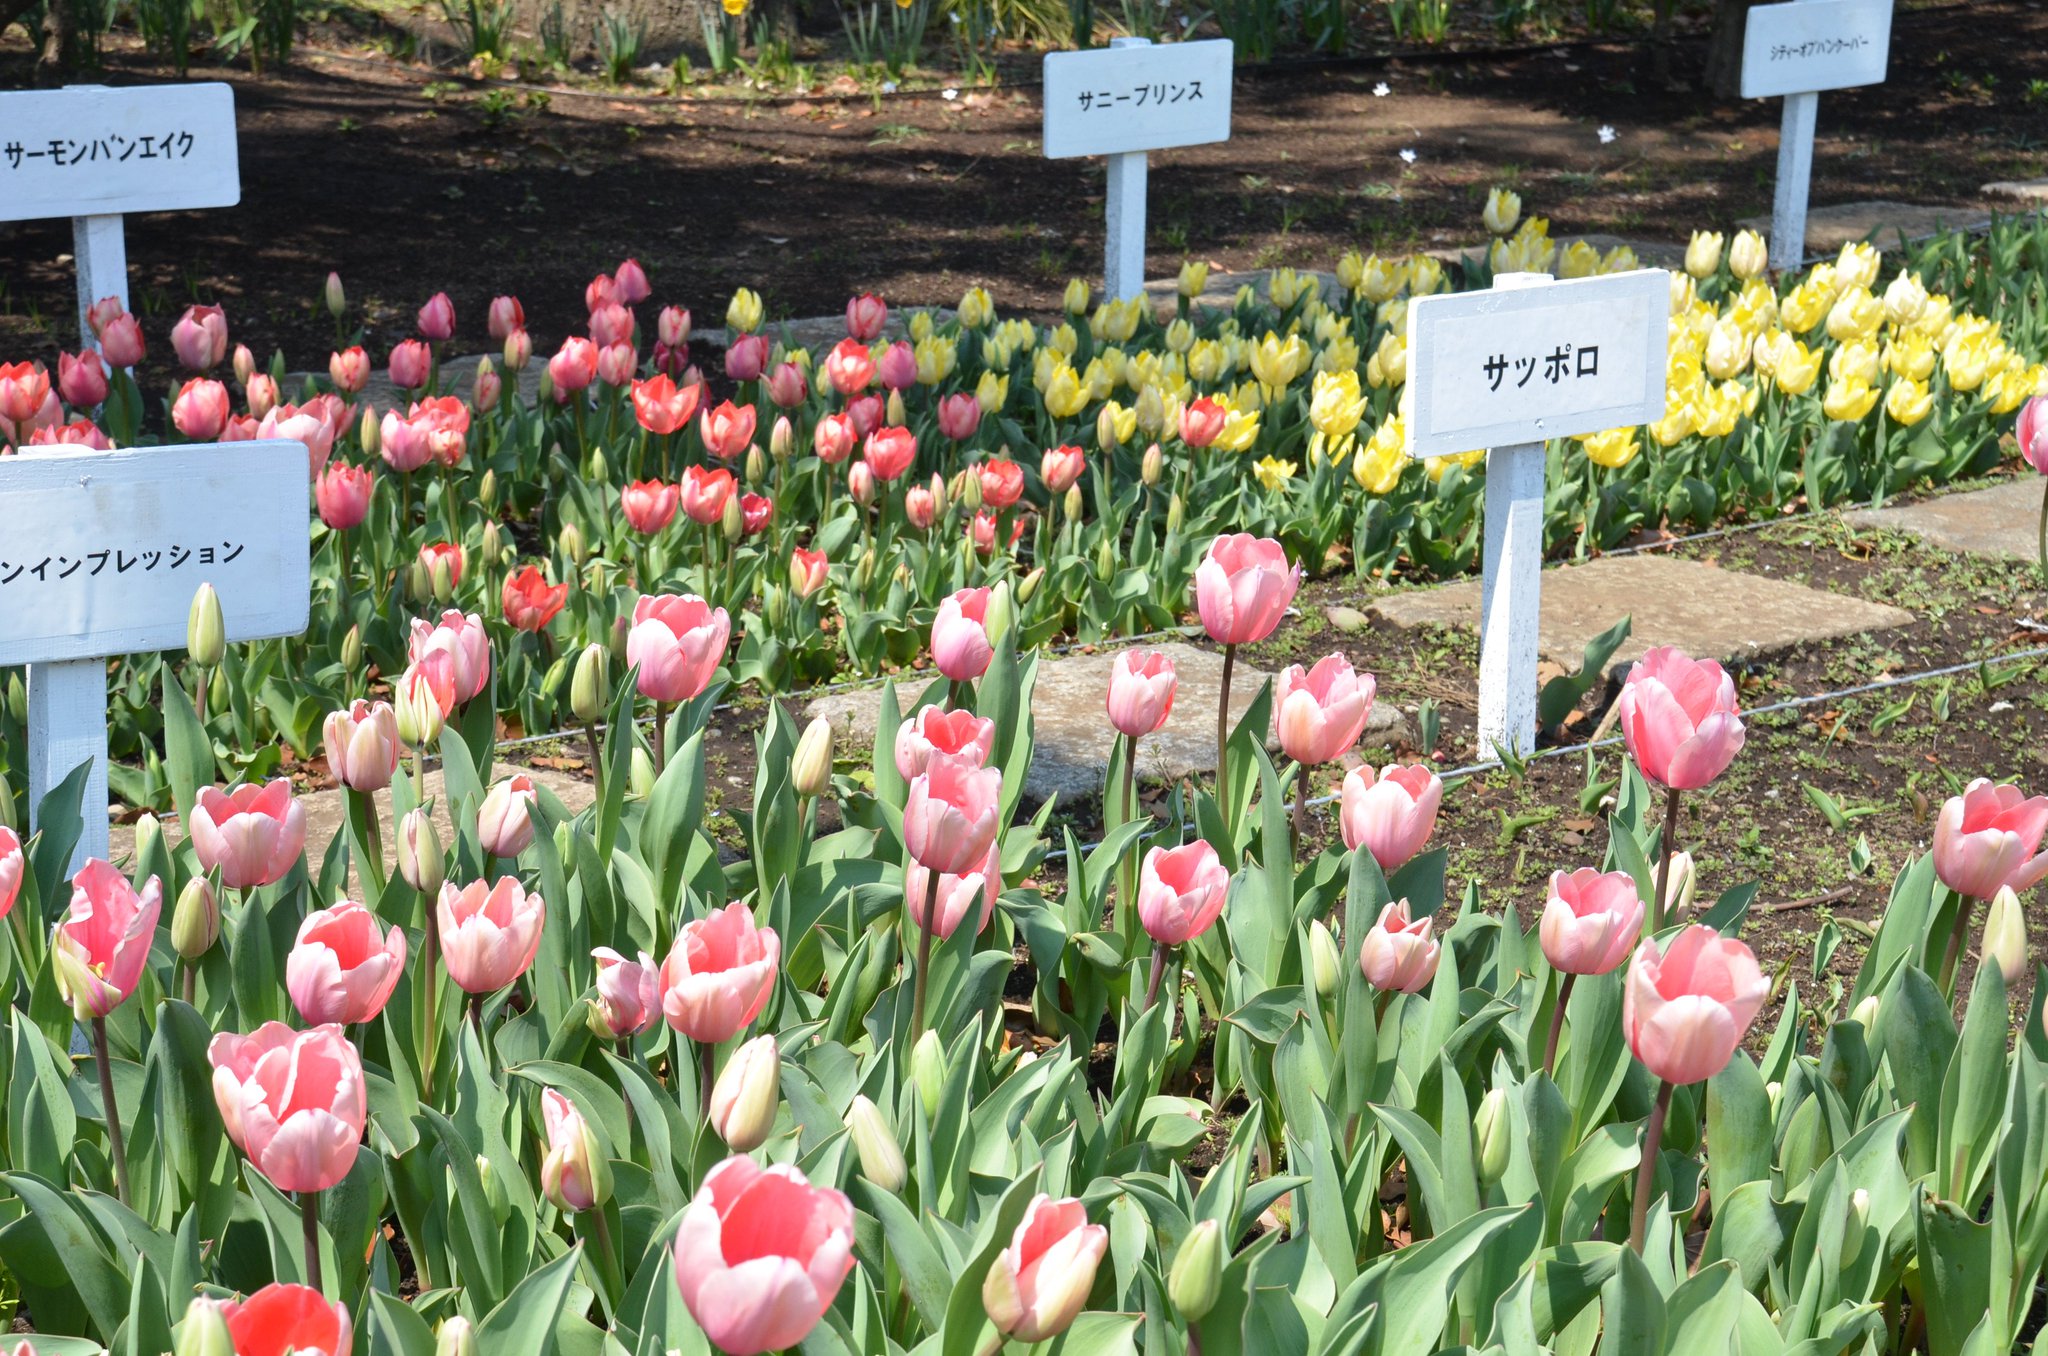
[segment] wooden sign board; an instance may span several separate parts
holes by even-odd
[[[107,452],[30,450],[0,460],[0,635],[0,665],[89,659],[184,648],[189,607],[200,583],[211,583],[221,598],[227,640],[240,641],[300,633],[307,624],[309,604],[308,462],[303,443],[265,440]]]
[[[1408,309],[1408,348],[1412,406],[1408,415],[1409,451],[1417,459],[1529,443],[1652,422],[1664,416],[1670,275],[1655,268],[1526,288],[1500,288],[1417,298]]]
[[[236,205],[240,198],[239,164],[232,89],[222,82],[123,88],[79,86],[53,90],[0,93],[0,221],[99,216]]]
[[[1108,48],[1047,54],[1043,62],[1043,154],[1048,158],[1123,154],[1229,140],[1234,44],[1226,38],[1184,43],[1122,43]]]
[[[1882,83],[1886,79],[1893,5],[1891,0],[1798,0],[1794,2],[1757,6],[1748,10],[1740,89],[1744,98],[1779,97]]]

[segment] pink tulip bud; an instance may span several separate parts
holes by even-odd
[[[1284,549],[1277,540],[1240,533],[1220,536],[1213,541],[1195,575],[1198,612],[1211,639],[1226,645],[1254,643],[1268,638],[1282,621],[1300,580],[1301,568],[1289,564]]]
[[[1183,442],[1191,448],[1199,449],[1208,447],[1220,437],[1227,423],[1227,412],[1217,401],[1205,396],[1192,401],[1182,408],[1180,419],[1180,433]]]
[[[771,497],[749,492],[740,496],[742,530],[745,535],[756,535],[765,530],[772,523],[774,515],[774,503]]]
[[[669,306],[662,309],[657,318],[657,332],[661,343],[669,348],[680,350],[687,347],[691,331],[691,314],[685,307]]]
[[[88,348],[76,356],[67,353],[60,355],[58,386],[64,402],[74,407],[88,407],[100,404],[108,397],[108,378],[99,352]]]
[[[524,330],[525,318],[522,304],[515,296],[501,295],[493,298],[489,305],[487,313],[487,330],[493,340],[502,344],[514,331]]]
[[[1726,1066],[1771,990],[1748,946],[1697,924],[1684,929],[1661,953],[1656,939],[1644,938],[1631,961],[1624,991],[1623,1027],[1633,1053],[1654,1076],[1677,1086],[1709,1080]]]
[[[234,346],[231,365],[235,380],[246,388],[257,369],[254,355],[246,345],[238,343]]]
[[[888,307],[880,297],[872,293],[863,293],[849,300],[846,309],[846,326],[849,337],[863,344],[871,343],[881,335],[888,319]]]
[[[564,339],[559,351],[548,361],[547,372],[557,391],[559,399],[566,401],[568,393],[585,390],[596,377],[598,365],[598,348],[589,340],[574,335]]]
[[[917,380],[917,364],[913,348],[908,342],[898,340],[889,346],[875,366],[875,375],[886,388],[892,391],[900,391],[915,385]]]
[[[1355,745],[1370,715],[1376,684],[1371,674],[1357,675],[1346,657],[1334,653],[1317,662],[1309,671],[1295,664],[1282,671],[1275,681],[1273,717],[1274,733],[1285,755],[1310,767],[1334,761]]]
[[[542,1092],[542,1108],[547,1147],[541,1170],[543,1193],[550,1202],[563,1211],[574,1212],[600,1207],[609,1198],[611,1182],[608,1164],[594,1134],[574,1104],[560,1091],[549,1087]]]
[[[109,323],[127,313],[125,304],[119,296],[107,296],[97,300],[88,308],[86,318],[89,331],[96,339],[101,337]]]
[[[185,382],[173,404],[172,421],[179,432],[196,441],[209,441],[219,438],[227,428],[230,414],[230,400],[226,387],[219,382],[205,378],[195,378]]]
[[[1707,785],[1724,771],[1744,744],[1745,732],[1737,711],[1734,683],[1716,661],[1695,661],[1673,647],[1652,648],[1633,666],[1618,699],[1619,722],[1629,753],[1647,779],[1674,790],[1693,790]]]
[[[995,735],[994,722],[965,710],[950,710],[937,706],[924,706],[898,727],[893,752],[898,772],[908,781],[926,771],[935,755],[965,761],[976,767],[985,767],[992,752]]]
[[[938,402],[937,421],[940,432],[949,439],[963,442],[973,437],[978,430],[982,413],[978,399],[972,392],[960,392],[945,397]]]
[[[323,725],[324,747],[330,773],[346,788],[365,793],[387,788],[396,772],[401,750],[394,709],[386,703],[357,699],[347,709],[330,712]]]
[[[670,1026],[699,1044],[718,1044],[730,1040],[759,1016],[772,994],[780,968],[781,944],[775,929],[755,926],[751,910],[743,903],[735,903],[684,924],[660,970],[662,1013]]]
[[[997,533],[997,521],[987,510],[977,510],[969,526],[969,537],[977,553],[985,557],[992,555],[995,548]]]
[[[1625,872],[1602,872],[1588,867],[1568,874],[1559,870],[1550,877],[1548,898],[1539,923],[1540,944],[1551,966],[1563,973],[1585,975],[1607,974],[1628,959],[1640,932],[1646,907],[1633,877]]]
[[[1341,797],[1340,828],[1347,850],[1366,849],[1385,872],[1396,870],[1422,849],[1433,831],[1442,795],[1442,783],[1435,773],[1420,764],[1383,766],[1376,779],[1371,767],[1356,768],[1346,775]]]
[[[992,842],[986,856],[968,872],[958,874],[940,873],[936,909],[931,911],[930,930],[939,941],[950,937],[972,909],[977,912],[976,933],[983,931],[991,920],[1002,885],[998,845]],[[930,880],[929,870],[913,864],[906,871],[906,909],[909,922],[918,929],[926,926]]]
[[[110,366],[117,368],[132,368],[144,359],[146,346],[139,319],[125,312],[109,319],[99,333],[101,352]]]
[[[472,402],[477,411],[487,413],[496,407],[502,393],[502,381],[488,357],[484,357],[479,363],[474,376]]]
[[[673,703],[690,700],[700,694],[709,684],[725,654],[730,632],[730,621],[725,608],[713,607],[697,595],[644,595],[636,603],[626,645],[626,664],[638,669],[638,692],[652,701]]]
[[[418,329],[422,336],[430,342],[443,342],[453,337],[456,322],[455,311],[452,301],[445,292],[437,292],[417,312]]]
[[[39,365],[27,362],[0,364],[0,421],[17,425],[27,423],[37,417],[51,394],[51,383],[47,371]]]
[[[426,386],[431,378],[433,363],[432,349],[418,339],[406,339],[393,349],[388,359],[389,377],[394,385],[404,390],[415,391]]]
[[[647,953],[639,952],[637,960],[629,960],[611,948],[600,947],[591,952],[596,966],[596,997],[589,1001],[589,1025],[602,1039],[613,1040],[634,1035],[652,1026],[662,1016],[662,994],[659,968]]]
[[[532,343],[529,333],[523,328],[515,328],[503,339],[502,357],[507,370],[516,374],[522,372],[529,363],[532,356]]]
[[[327,909],[315,910],[301,923],[293,950],[287,959],[285,985],[300,1018],[312,1027],[326,1022],[347,1025],[372,1021],[382,1012],[402,973],[407,951],[405,933],[396,924],[380,935],[379,920],[361,904],[344,900]]]
[[[996,1256],[984,1281],[984,1308],[997,1330],[1007,1338],[1026,1344],[1045,1341],[1067,1330],[1084,1306],[1109,1242],[1106,1227],[1088,1222],[1084,1202],[1075,1198],[1055,1200],[1042,1192],[1032,1200],[1009,1245]]]
[[[507,987],[527,971],[535,957],[545,921],[545,904],[538,894],[528,894],[516,876],[504,876],[491,885],[479,880],[459,888],[451,881],[443,883],[437,902],[436,919],[444,962],[451,978],[469,994],[488,994]]]
[[[663,530],[674,518],[679,502],[677,486],[656,480],[629,483],[621,489],[622,513],[630,527],[639,534],[650,536]]]
[[[346,1178],[356,1159],[367,1114],[367,1091],[359,1056],[340,1025],[324,1024],[299,1032],[273,1021],[247,1037],[224,1032],[214,1037],[208,1049],[215,1095],[230,1137],[259,1171],[280,1191],[326,1191]]]
[[[781,1165],[764,1168],[745,1156],[734,1156],[713,1168],[684,1212],[674,1246],[675,1281],[686,1307],[714,1346],[725,1353],[762,1353],[797,1347],[821,1321],[854,1265],[854,1213],[849,1199],[836,1189],[813,1187],[799,1168]]]
[[[194,305],[187,308],[172,330],[172,347],[182,366],[195,373],[208,371],[220,363],[227,353],[228,337],[227,321],[223,310],[217,306]]]
[[[912,526],[920,530],[929,530],[934,522],[936,506],[931,490],[925,486],[914,485],[905,492],[904,504],[905,516]]]
[[[304,807],[294,798],[290,781],[280,777],[261,785],[244,783],[228,790],[208,786],[199,792],[190,827],[192,844],[203,870],[219,870],[223,886],[244,890],[273,883],[283,878],[304,852],[306,830]]]
[[[825,375],[834,392],[843,397],[857,396],[870,384],[875,374],[875,363],[867,347],[859,341],[850,338],[841,341],[827,354],[822,364]]]
[[[941,600],[931,631],[931,650],[935,664],[946,677],[957,682],[977,680],[986,671],[993,656],[993,648],[985,625],[992,589],[981,587],[962,589]]]
[[[530,817],[530,808],[537,804],[537,791],[531,778],[522,773],[497,782],[485,797],[478,811],[478,833],[481,846],[486,853],[501,858],[516,858],[533,842],[534,830]]]
[[[792,409],[802,404],[808,396],[808,382],[802,367],[793,362],[786,361],[776,365],[768,375],[766,389],[769,399],[782,409]]]
[[[636,306],[651,295],[651,285],[645,271],[636,259],[629,257],[621,262],[614,271],[613,278],[614,289],[620,302],[628,306]]]
[[[1067,445],[1045,450],[1041,460],[1041,477],[1049,494],[1056,496],[1062,495],[1077,482],[1085,469],[1085,454],[1080,447]]]
[[[1170,715],[1177,687],[1177,677],[1172,659],[1156,652],[1126,650],[1119,653],[1112,665],[1107,698],[1107,712],[1111,725],[1128,738],[1135,739],[1158,731]]]
[[[883,399],[877,395],[864,395],[848,400],[845,412],[851,420],[857,437],[863,439],[881,427],[886,409]]]
[[[596,377],[602,384],[615,388],[626,388],[633,380],[638,361],[636,352],[629,343],[617,342],[598,348]]]
[[[752,405],[736,406],[729,400],[700,415],[700,434],[707,452],[719,460],[734,461],[744,456],[752,442],[756,431],[756,413]]]
[[[1427,916],[1410,920],[1408,901],[1402,898],[1386,905],[1361,942],[1360,966],[1369,985],[1387,992],[1417,992],[1428,986],[1435,976],[1441,945],[1432,939],[1433,919]]]
[[[757,381],[763,374],[771,354],[771,345],[764,334],[744,334],[733,339],[726,351],[725,364],[727,375],[736,382]]]
[[[822,418],[814,430],[813,449],[817,456],[827,464],[837,464],[846,461],[856,446],[857,438],[851,418],[844,414],[828,414]]]
[[[258,373],[251,376],[245,383],[245,393],[250,415],[260,420],[277,406],[279,395],[275,381],[267,374]]]
[[[2048,875],[2048,852],[2040,851],[2044,835],[2048,833],[2048,796],[2025,797],[2020,788],[1979,778],[1970,782],[1962,795],[1947,799],[1937,817],[1932,846],[1936,874],[1946,886],[1972,899],[1990,899],[2003,886],[2022,893]]]
[[[790,580],[793,591],[801,598],[809,598],[819,591],[828,580],[829,562],[824,551],[798,547],[792,550],[790,565]]]
[[[367,383],[370,372],[370,364],[366,352],[359,346],[353,346],[331,354],[329,362],[329,376],[338,389],[349,394],[359,393]]]
[[[727,1061],[712,1087],[707,1118],[715,1132],[734,1152],[747,1153],[757,1148],[771,1136],[779,1108],[780,1054],[776,1037],[769,1033],[744,1042]]]
[[[1137,901],[1140,923],[1155,942],[1169,946],[1181,945],[1204,933],[1220,916],[1227,898],[1230,876],[1212,845],[1202,839],[1177,848],[1152,847],[1142,861]]]
[[[119,871],[103,860],[91,859],[73,877],[69,910],[52,932],[49,956],[58,992],[80,1022],[110,1014],[133,992],[146,966],[161,909],[161,880],[151,876],[139,893]]]
[[[14,830],[4,825],[0,825],[0,919],[14,907],[24,875],[26,858],[20,839]]]

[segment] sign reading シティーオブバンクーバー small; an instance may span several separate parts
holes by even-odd
[[[1756,6],[1748,10],[1740,91],[1745,98],[1766,98],[1882,83],[1886,79],[1893,0],[1799,0],[1789,3]]]
[[[183,648],[192,596],[202,583],[211,583],[220,596],[228,640],[246,640],[299,633],[306,625],[309,603],[308,461],[303,443],[267,439],[229,444],[114,451],[33,451],[0,460],[0,665],[85,659]]]
[[[79,86],[53,90],[0,93],[0,222],[226,206],[240,201],[239,167],[232,89],[223,83],[121,88]]]
[[[1669,276],[1664,270],[1648,269],[1521,290],[1476,291],[1420,297],[1409,305],[1408,363],[1412,406],[1407,417],[1411,455],[1424,457],[1528,443],[1654,421],[1664,414]]]
[[[1117,154],[1218,142],[1229,139],[1233,45],[1227,38],[1194,42],[1136,45],[1047,54],[1043,64],[1043,154],[1049,158]]]

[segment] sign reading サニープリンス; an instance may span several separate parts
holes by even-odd
[[[1043,153],[1048,159],[1156,150],[1222,141],[1229,139],[1233,52],[1231,40],[1217,39],[1196,42],[1134,45],[1047,54],[1043,64]]]
[[[240,200],[239,165],[232,89],[224,83],[201,83],[127,88],[80,86],[51,90],[0,93],[0,222],[229,206]]]
[[[1788,3],[1755,6],[1748,11],[1740,91],[1745,98],[1767,98],[1883,83],[1886,79],[1893,0],[1798,0]]]
[[[1665,391],[1669,274],[1662,270],[1648,269],[1527,289],[1439,294],[1415,300],[1408,311],[1412,406],[1408,421],[1411,455],[1424,457],[1526,443],[1651,422],[1662,416]]]
[[[114,451],[32,452],[0,460],[0,665],[86,659],[183,647],[189,606],[200,583],[211,583],[220,596],[229,640],[248,640],[298,633],[305,628],[310,600],[306,448],[296,441],[266,440],[229,444]]]

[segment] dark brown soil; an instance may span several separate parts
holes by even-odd
[[[196,68],[191,77],[233,82],[240,112],[244,198],[239,208],[131,219],[128,240],[134,302],[160,351],[170,318],[193,299],[223,302],[238,340],[317,369],[334,333],[317,299],[327,270],[338,270],[369,319],[366,343],[380,360],[430,292],[448,289],[471,347],[482,347],[483,306],[498,291],[519,294],[543,352],[580,321],[583,283],[630,253],[648,265],[659,301],[682,301],[715,325],[734,286],[759,288],[776,316],[830,313],[862,287],[904,304],[951,303],[968,284],[988,285],[1003,309],[1050,309],[1067,277],[1100,270],[1102,162],[1043,160],[1036,90],[1026,87],[906,97],[775,99],[592,93],[543,97],[381,58],[308,47],[282,76]],[[1231,142],[1154,156],[1149,271],[1162,275],[1190,256],[1235,269],[1286,263],[1327,266],[1352,246],[1385,252],[1474,242],[1486,187],[1508,182],[1561,233],[1596,231],[1668,241],[1768,209],[1776,153],[1778,102],[1719,104],[1686,80],[1704,57],[1698,37],[1682,42],[1673,86],[1648,85],[1642,46],[1620,40],[1493,57],[1241,66]],[[2041,175],[2048,109],[2037,57],[2048,45],[2048,6],[2037,0],[1990,0],[1898,13],[1889,84],[1826,96],[1812,193],[1817,203],[1875,197],[1973,207],[1986,180]],[[66,223],[0,226],[8,266],[0,308],[0,353],[45,356],[69,335],[72,279]],[[112,37],[103,78],[116,83],[161,76],[129,37]],[[0,42],[0,88],[28,83],[28,50],[16,29]]]

